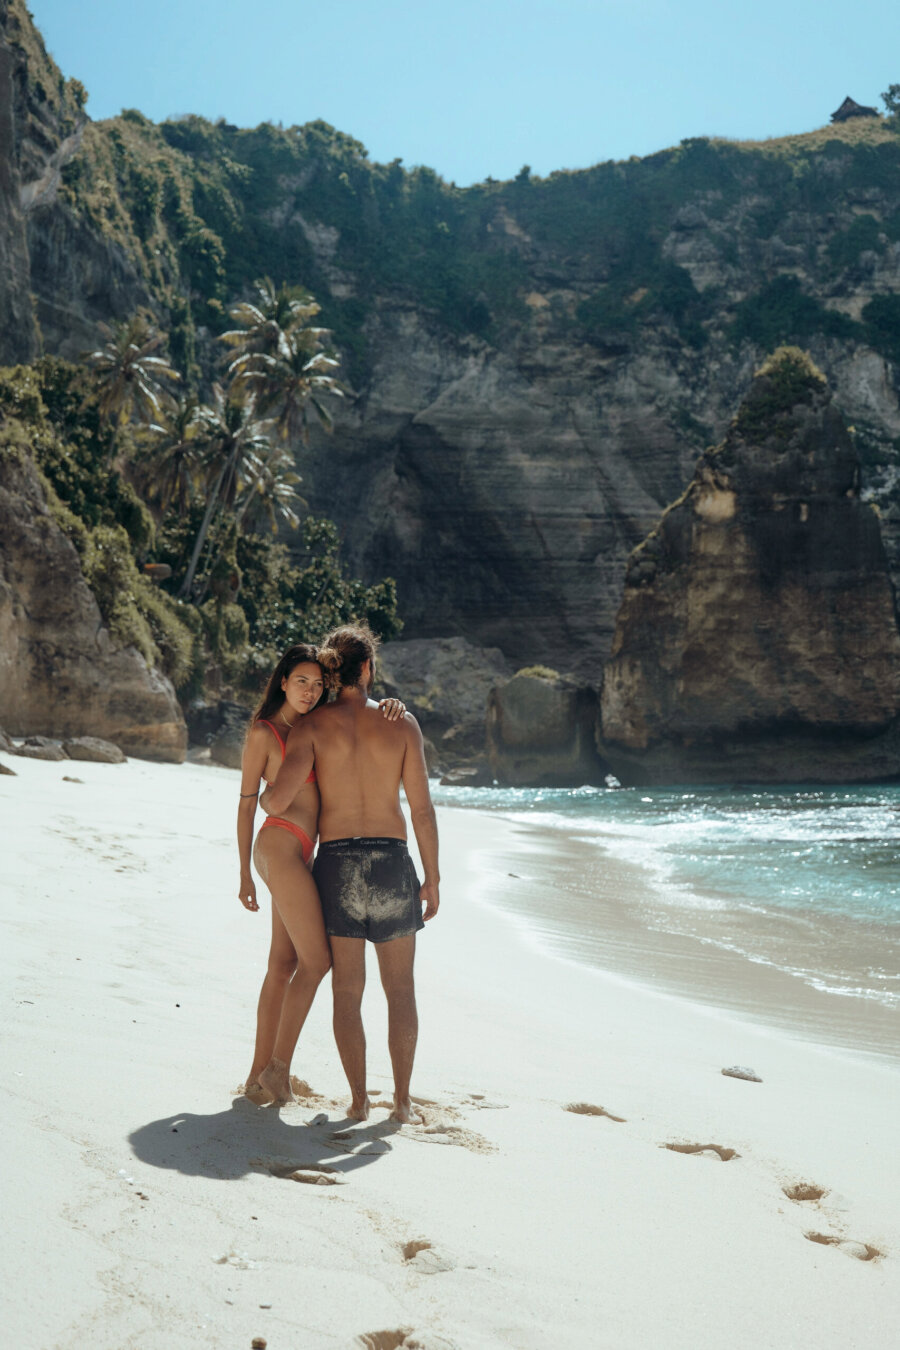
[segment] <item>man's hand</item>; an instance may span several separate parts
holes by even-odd
[[[241,876],[239,891],[239,898],[241,902],[247,910],[254,912],[259,910],[259,905],[257,900],[255,884],[251,876]]]
[[[422,916],[426,922],[437,914],[439,906],[439,884],[435,881],[423,883],[420,888],[420,900],[426,905]]]

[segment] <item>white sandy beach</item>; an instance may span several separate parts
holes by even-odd
[[[268,943],[268,898],[257,916],[239,906],[233,831],[238,775],[206,766],[60,764],[5,758],[18,777],[0,777],[4,975],[3,1122],[7,1164],[3,1211],[4,1344],[29,1350],[239,1348],[262,1336],[271,1350],[394,1349],[402,1344],[428,1350],[557,1350],[558,1346],[662,1350],[893,1347],[900,1299],[900,1169],[897,1145],[900,1063],[835,1047],[543,954],[521,922],[483,899],[504,878],[517,835],[505,821],[475,812],[442,810],[442,910],[421,938],[417,965],[421,1029],[414,1092],[427,1100],[428,1128],[391,1129],[385,1104],[343,1140],[344,1082],[331,1037],[329,987],[322,987],[293,1066],[317,1095],[292,1108],[261,1111],[233,1094],[249,1067],[256,1000]],[[390,1088],[383,1002],[372,961],[366,1008],[372,1089]],[[304,1168],[331,1168],[341,1185],[298,1184],[286,1174]],[[750,1065],[762,1084],[722,1077],[722,1066]],[[714,1145],[737,1156],[670,1151],[664,1144]],[[784,1191],[804,1182],[825,1195],[796,1202]],[[588,1103],[623,1119],[566,1111],[569,1103]]]

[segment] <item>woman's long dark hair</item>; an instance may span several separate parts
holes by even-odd
[[[282,680],[289,676],[295,667],[303,663],[315,663],[321,667],[317,648],[313,644],[299,643],[293,645],[282,655],[270,677],[260,702],[253,715],[250,727],[262,719],[269,720],[281,709],[285,701],[285,693],[281,686]],[[322,696],[313,707],[318,706],[327,695],[323,686]]]

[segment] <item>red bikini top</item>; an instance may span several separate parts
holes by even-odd
[[[266,719],[259,719],[260,722],[269,727],[275,736],[280,746],[282,761],[284,760],[286,753],[286,743],[277,729],[274,724]],[[305,781],[305,784],[316,783],[317,781],[315,768],[313,766],[308,777]]]

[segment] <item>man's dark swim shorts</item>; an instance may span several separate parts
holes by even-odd
[[[378,943],[414,934],[424,927],[419,882],[405,841],[397,838],[349,838],[320,843],[312,872],[320,896],[327,933],[331,936],[368,939]]]

